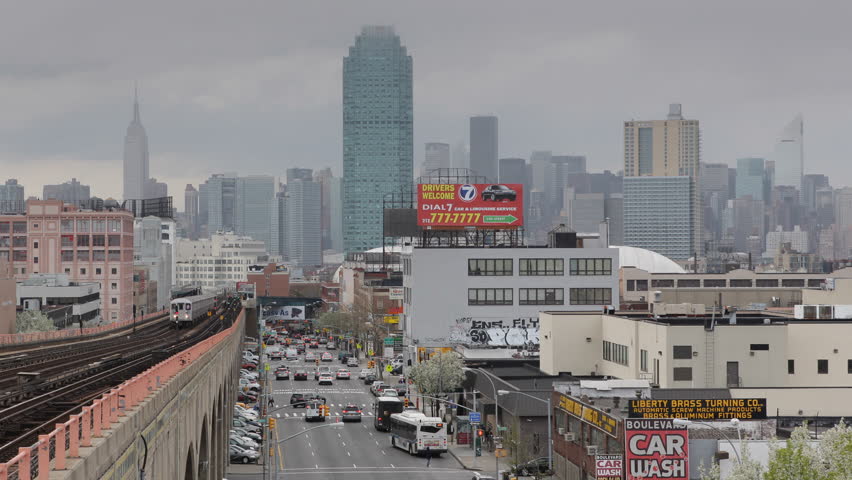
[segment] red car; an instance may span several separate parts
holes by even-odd
[[[244,392],[239,392],[237,396],[237,400],[241,402],[252,402],[252,403],[257,401],[257,396],[250,393]]]
[[[251,362],[245,362],[242,364],[242,368],[248,370],[253,371],[257,369],[257,365]]]

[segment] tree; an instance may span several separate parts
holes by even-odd
[[[27,310],[17,314],[16,319],[16,333],[26,333],[57,330],[54,324],[45,314],[40,311],[34,310]]]
[[[410,371],[409,376],[417,385],[419,391],[427,396],[437,396],[445,392],[455,391],[461,386],[464,379],[463,363],[460,357],[454,352],[440,352],[435,354],[429,359],[412,367]],[[432,414],[435,415],[435,400],[431,400]]]

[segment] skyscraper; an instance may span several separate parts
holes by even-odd
[[[288,257],[290,261],[299,266],[311,266],[322,265],[321,232],[320,218],[321,194],[319,183],[297,179],[287,187],[287,198],[286,202],[287,216],[286,220],[287,230]]]
[[[470,168],[476,175],[485,176],[488,182],[492,182],[497,181],[499,175],[498,168],[498,119],[494,116],[475,116],[470,118]]]
[[[364,26],[343,61],[343,201],[344,248],[346,252],[365,251],[382,245],[383,231],[383,201],[385,194],[409,188],[413,181],[413,118],[412,59],[391,26]]]
[[[199,197],[199,193],[192,184],[187,184],[185,191],[185,211],[186,233],[187,237],[194,240],[198,238]]]
[[[425,144],[425,154],[423,163],[420,171],[420,175],[423,176],[434,170],[442,168],[450,168],[450,145],[446,143],[431,142]]]
[[[802,188],[803,166],[803,119],[800,113],[783,129],[777,143],[772,157],[775,163],[775,171],[774,186],[792,186],[801,192]]]
[[[86,202],[90,199],[90,186],[81,184],[76,178],[72,178],[71,181],[56,185],[44,185],[43,190],[43,200],[58,200],[78,206]]]
[[[297,179],[312,181],[313,177],[313,170],[308,168],[296,168],[288,168],[286,171],[286,179],[287,183],[290,183]]]
[[[322,240],[321,250],[324,251],[331,248],[331,227],[330,182],[333,177],[332,169],[327,167],[313,174],[313,181],[319,184],[321,192],[321,211],[320,215],[321,225],[321,236]]]
[[[688,258],[695,253],[701,254],[703,249],[702,241],[701,200],[699,193],[700,133],[698,120],[683,119],[680,104],[670,104],[667,120],[637,121],[624,121],[624,236],[626,245],[650,249],[663,248],[657,252],[678,259]],[[653,238],[651,226],[656,226],[657,237],[663,232],[671,237],[665,239]],[[673,179],[639,180],[646,177],[669,177]],[[676,214],[683,216],[677,219],[665,217]],[[678,195],[690,195],[679,199]],[[690,227],[683,227],[686,221]],[[684,185],[691,182],[691,186]]]
[[[765,178],[764,159],[760,158],[739,158],[737,162],[736,197],[740,198],[750,194],[754,200],[767,200],[764,198],[765,186]]]
[[[263,241],[268,248],[271,242],[270,233],[271,203],[275,195],[275,178],[267,175],[254,175],[256,176],[237,177],[236,182],[235,211],[234,220],[236,234],[248,236],[258,241]]]
[[[236,227],[235,220],[236,174],[213,174],[199,189],[205,193],[204,199],[200,199],[200,213],[205,209],[201,207],[206,206],[207,224],[207,234],[211,235],[217,232],[234,232]]]
[[[530,158],[531,178],[531,187],[545,193],[549,186],[548,175],[552,157],[552,151],[533,151]]]
[[[17,179],[10,179],[5,182],[5,185],[0,185],[0,214],[21,214],[25,212],[25,200],[24,187],[18,183]]]
[[[123,167],[123,200],[136,200],[149,198],[146,194],[146,188],[149,177],[149,162],[148,141],[145,129],[141,122],[139,109],[138,96],[134,96],[133,117],[127,129],[124,146]]]

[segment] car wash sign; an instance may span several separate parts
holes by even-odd
[[[596,477],[597,480],[621,480],[623,471],[623,462],[622,455],[617,454],[615,455],[596,455],[595,459]]]
[[[685,425],[676,425],[672,419],[658,419],[650,420],[625,419],[625,430],[626,480],[668,479],[673,480],[689,480],[688,453],[688,431]]]

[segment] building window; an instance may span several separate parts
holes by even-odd
[[[726,288],[726,279],[704,279],[704,288]]]
[[[691,359],[693,355],[692,354],[692,345],[674,345],[673,348],[673,359]]]
[[[121,220],[108,220],[108,232],[113,233],[119,233],[122,231],[121,228]]]
[[[792,374],[791,375],[795,373],[795,361],[792,359],[788,359],[787,365],[788,373],[788,374]]]
[[[756,279],[756,287],[761,288],[778,288],[778,279]]]
[[[519,288],[519,305],[564,305],[564,289],[560,288]]]
[[[87,271],[87,269],[85,268],[80,268],[80,274],[82,275],[86,275]]]
[[[692,381],[692,367],[674,367],[673,370],[673,381]]]
[[[64,271],[64,273],[70,275],[71,271],[70,268],[65,268]]]
[[[102,273],[102,269],[100,268],[96,268],[96,272],[95,270],[96,275],[101,275]]]
[[[640,350],[640,370],[643,372],[648,372],[648,351],[646,350]]]
[[[117,298],[113,297],[112,299],[111,297],[111,304],[113,305],[117,305]]]
[[[611,289],[603,288],[570,288],[570,305],[610,305],[612,302],[612,293]]]
[[[92,232],[98,233],[102,233],[106,231],[106,227],[105,220],[92,220]]]
[[[636,280],[636,291],[640,291],[645,292],[643,291],[648,291],[648,280]]]
[[[113,247],[119,247],[121,244],[120,240],[122,236],[118,235],[108,235],[108,246]]]
[[[72,220],[61,220],[61,232],[64,233],[73,233],[74,231],[74,221]]]
[[[847,362],[847,372],[848,374],[852,374],[852,359],[848,359]]]
[[[603,359],[615,363],[626,366],[629,366],[629,350],[627,346],[622,345],[607,341],[603,341]]]
[[[92,245],[96,247],[103,247],[106,245],[105,242],[106,240],[104,235],[93,235],[92,238]]]
[[[513,290],[509,288],[468,288],[468,305],[513,305]]]
[[[112,290],[116,290],[118,287],[116,282],[112,282],[111,284],[111,288]]]
[[[672,279],[660,279],[658,280],[652,280],[652,288],[673,288],[674,286],[674,280]]]
[[[731,279],[730,282],[730,287],[735,288],[748,288],[752,287],[752,280],[750,279]]]
[[[85,233],[90,231],[90,225],[89,220],[85,219],[79,219],[81,220],[77,220],[77,232]]]
[[[782,287],[792,287],[796,288],[805,287],[805,279],[782,279],[781,284]]]
[[[817,372],[819,374],[829,374],[828,360],[826,359],[818,359]]]
[[[39,258],[36,256],[33,257],[33,262],[34,264],[38,264],[39,262]]]
[[[33,247],[34,249],[38,249],[39,247],[39,243],[38,241],[34,241],[33,243]]]
[[[27,259],[27,251],[25,250],[14,250],[13,253],[13,261],[26,261]]]
[[[27,223],[25,222],[13,222],[13,226],[12,229],[13,233],[27,233]]]
[[[824,284],[824,280],[822,279],[808,279],[807,281],[808,287],[815,288],[819,288],[823,286]]]
[[[509,276],[513,274],[513,263],[512,259],[468,259],[468,276]]]
[[[70,262],[74,261],[74,251],[72,250],[62,250],[61,253],[61,261],[66,262]]]
[[[612,258],[574,258],[570,260],[570,275],[612,275]]]
[[[629,291],[636,291],[636,281],[634,280],[627,280],[626,283],[626,290]]]
[[[769,349],[769,344],[751,344],[750,346],[750,350],[755,351],[768,351]]]
[[[700,288],[700,279],[681,279],[677,281],[678,288]]]
[[[523,258],[519,260],[519,275],[524,276],[560,276],[564,275],[564,259],[558,258],[531,258],[525,259]]]
[[[116,275],[117,273],[117,268],[111,268],[111,273],[112,275]]]
[[[77,238],[77,242],[76,242],[78,247],[88,247],[90,244],[90,236],[88,235],[78,235]]]

